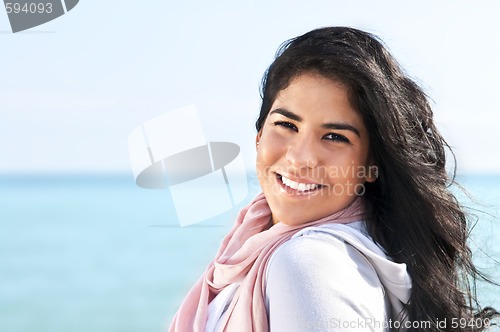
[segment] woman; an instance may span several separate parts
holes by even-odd
[[[495,313],[493,309],[478,310],[471,287],[480,275],[473,265],[466,241],[468,232],[466,216],[448,187],[449,179],[445,169],[445,142],[433,122],[433,115],[425,94],[403,71],[381,43],[373,35],[351,28],[335,27],[314,30],[285,43],[266,73],[263,82],[261,111],[256,124],[257,172],[263,193],[242,210],[233,228],[224,240],[214,261],[187,296],[172,323],[170,331],[252,331],[403,330],[453,331],[484,330]]]

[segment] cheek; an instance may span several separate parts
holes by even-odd
[[[257,150],[257,167],[262,167],[269,166],[279,161],[284,154],[286,150],[285,145],[282,138],[278,135],[273,135],[273,133],[266,132],[261,136]]]
[[[275,153],[271,150],[263,146],[259,146],[257,153],[256,163],[256,167],[259,174],[260,175],[265,175],[269,169],[269,167],[273,165],[276,161]]]
[[[261,140],[257,149],[256,162],[256,166],[257,174],[260,180],[261,180],[264,175],[266,170],[271,163],[271,156],[263,141]]]
[[[367,170],[366,159],[352,151],[345,150],[341,151],[340,150],[328,155],[331,156],[325,162],[326,168],[328,171],[328,176],[332,181],[341,183],[346,182],[353,183],[364,182],[365,170]]]

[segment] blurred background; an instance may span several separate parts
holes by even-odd
[[[499,1],[422,1],[411,3],[394,0],[318,1],[204,1],[147,3],[127,0],[98,2],[82,0],[72,11],[55,20],[26,31],[12,34],[6,12],[0,8],[0,267],[0,331],[161,331],[167,326],[186,292],[209,263],[240,207],[260,191],[254,173],[254,124],[260,105],[259,89],[262,76],[281,42],[320,26],[347,25],[378,34],[409,74],[423,87],[433,102],[437,124],[456,153],[458,178],[470,195],[456,194],[478,221],[470,240],[477,264],[496,281],[500,282],[499,266],[493,258],[499,255],[500,167],[498,125],[500,118],[498,94],[500,72]],[[129,133],[148,119],[189,104],[196,104],[207,140],[238,143],[246,165],[250,193],[239,207],[197,225],[180,228],[168,190],[146,190],[135,186],[130,166],[127,142]],[[499,289],[481,284],[478,291],[483,304],[500,308]]]

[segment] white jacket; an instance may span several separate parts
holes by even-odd
[[[359,221],[348,224],[332,224],[306,228],[300,231],[276,250],[270,260],[267,267],[266,302],[271,332],[334,331],[387,331],[397,327],[403,330],[406,322],[403,318],[403,304],[408,302],[411,289],[411,280],[404,264],[395,263],[388,258],[380,247],[375,244],[366,231],[364,222]]]
[[[276,249],[269,261],[266,272],[266,306],[271,332],[374,331],[388,331],[395,327],[404,330],[403,304],[407,303],[410,297],[411,281],[406,269],[406,265],[392,262],[385,254],[381,248],[375,244],[366,231],[364,222],[360,221],[347,224],[330,224],[305,228],[297,233],[289,240]],[[220,322],[226,313],[226,309],[240,284],[232,284],[219,293],[209,305],[209,312],[205,332],[218,331]]]

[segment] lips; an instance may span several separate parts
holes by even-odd
[[[324,185],[316,183],[307,183],[297,182],[290,179],[282,175],[277,173],[278,180],[282,183],[285,187],[290,188],[300,193],[311,193],[318,190],[319,189],[320,189],[325,186]]]

